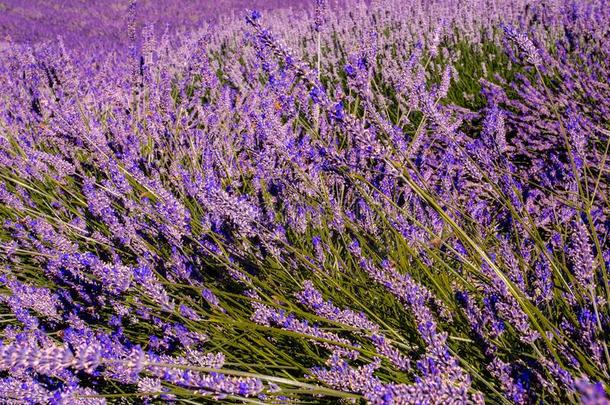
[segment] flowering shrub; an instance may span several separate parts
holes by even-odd
[[[134,0],[123,10],[125,38],[95,34],[80,42],[7,42],[0,50],[0,400],[10,403],[203,402],[214,398],[223,402],[421,404],[460,403],[606,403],[610,369],[609,339],[610,327],[610,120],[610,10],[603,0],[536,2],[452,0],[388,0],[369,3],[316,1],[308,11],[245,12],[244,18],[187,28],[179,17],[164,29],[142,23]]]

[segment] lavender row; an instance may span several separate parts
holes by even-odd
[[[123,13],[125,41],[92,36],[88,47],[60,38],[52,42],[10,41],[0,52],[0,331],[0,399],[20,403],[111,403],[118,399],[150,402],[253,401],[284,403],[298,400],[384,404],[488,403],[606,403],[610,368],[608,345],[610,307],[609,105],[610,13],[603,0],[534,2],[452,0],[327,3],[320,0],[308,11],[246,12],[244,18],[189,27],[176,18],[177,31],[139,22],[146,7],[132,1]]]

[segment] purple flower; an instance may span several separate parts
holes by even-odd
[[[591,244],[586,226],[580,221],[575,221],[573,224],[574,231],[572,237],[572,242],[570,247],[568,253],[573,265],[573,269],[577,282],[583,286],[588,295],[592,294],[595,289],[595,271],[596,265]]]
[[[514,42],[525,55],[528,62],[535,66],[541,65],[542,61],[540,56],[539,51],[530,39],[524,34],[520,32],[513,27],[509,25],[505,25],[503,28],[505,34],[508,39]]]
[[[261,13],[257,10],[253,10],[249,12],[248,19],[249,17],[252,21],[256,21],[258,20],[262,17]]]
[[[348,64],[344,66],[344,70],[348,77],[355,77],[356,73],[356,71],[353,66]]]
[[[605,391],[603,386],[601,382],[592,383],[584,378],[576,382],[576,386],[580,395],[580,398],[583,404],[600,405],[607,404],[610,399]]]
[[[322,94],[320,90],[316,87],[313,87],[309,94],[312,99],[314,103],[319,104],[321,101],[321,96]]]

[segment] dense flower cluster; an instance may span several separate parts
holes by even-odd
[[[610,9],[604,0],[509,1],[443,0],[312,1],[300,11],[246,11],[238,18],[208,22],[190,6],[172,14],[183,2],[167,1],[166,14],[134,0],[106,10],[92,4],[79,25],[84,31],[44,42],[38,29],[0,41],[0,403],[103,404],[122,398],[144,402],[224,402],[361,401],[373,404],[512,403],[607,403],[610,390],[610,92]],[[30,14],[10,2],[0,24],[9,28]],[[48,35],[58,34],[50,21]]]

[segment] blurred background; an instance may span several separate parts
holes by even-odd
[[[57,35],[61,35],[65,43],[73,45],[85,43],[94,39],[109,40],[121,42],[127,38],[127,11],[130,1],[126,0],[0,0],[0,46],[10,41],[21,42],[37,42],[56,39]],[[183,30],[209,23],[215,23],[235,15],[242,16],[247,8],[264,11],[274,9],[299,9],[311,7],[315,0],[138,0],[136,4],[137,25],[141,27],[145,23],[154,23],[157,30],[162,31],[167,27],[171,30]]]

